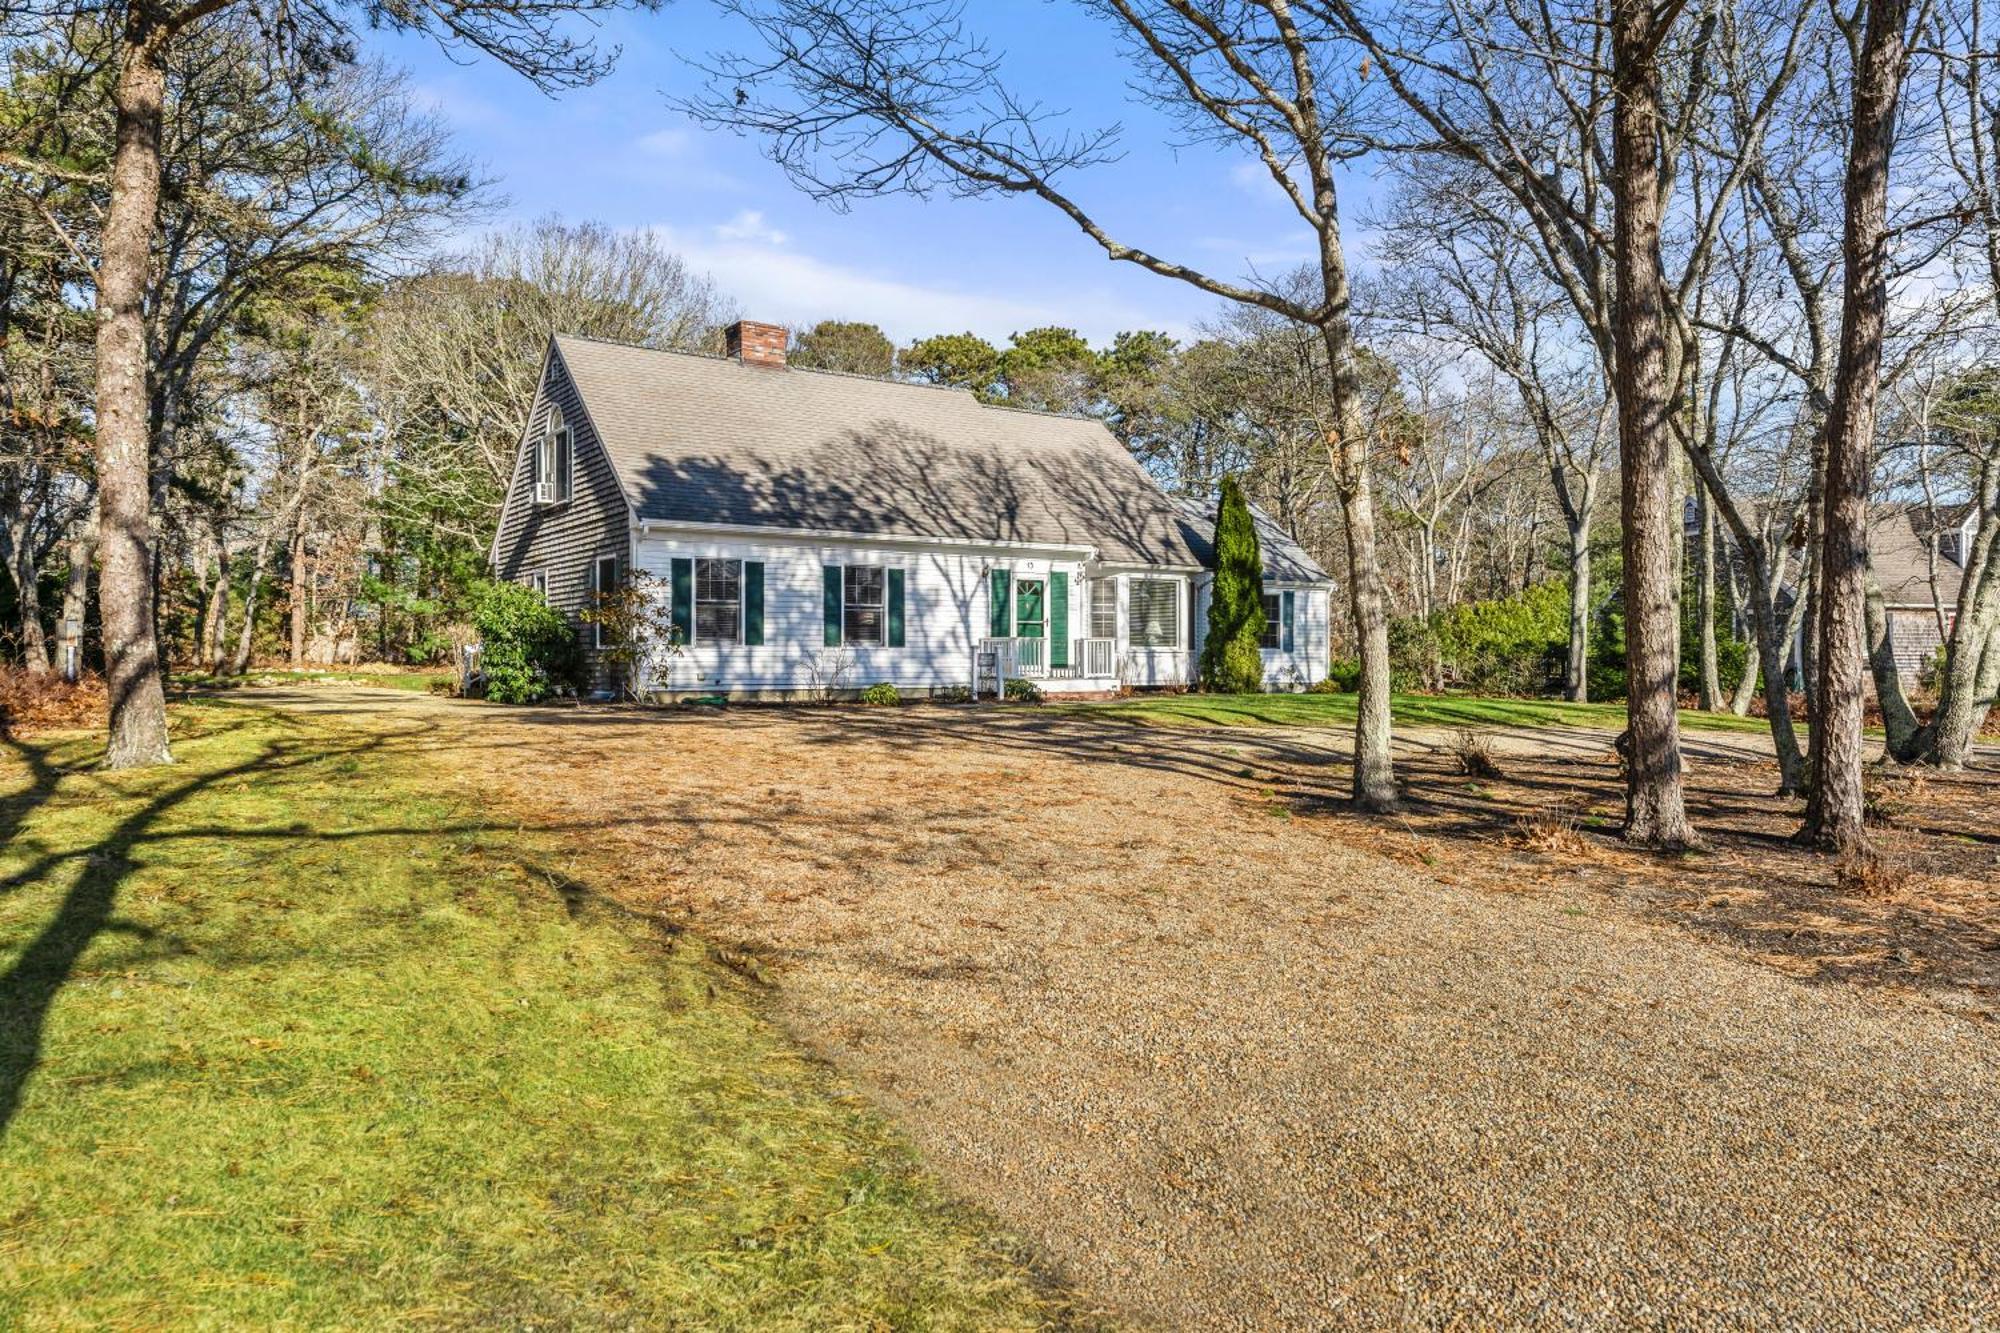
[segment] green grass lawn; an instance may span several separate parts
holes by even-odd
[[[232,688],[247,684],[290,683],[348,683],[422,692],[449,685],[456,678],[451,671],[361,672],[330,670],[253,669],[242,676],[218,676],[203,672],[174,673],[173,684],[187,688],[208,691]]]
[[[1141,695],[1116,701],[1059,706],[1149,724],[1191,723],[1211,725],[1352,726],[1358,697],[1352,694]],[[1560,701],[1397,694],[1391,702],[1395,724],[1412,727],[1590,727],[1622,730],[1626,724],[1624,703],[1579,704]],[[1769,730],[1762,719],[1682,710],[1681,724],[1688,729],[1756,733]]]
[[[422,746],[216,700],[176,708],[177,766],[115,775],[92,770],[99,742],[84,735],[0,746],[0,1327],[477,1325],[762,1328],[1029,1326],[1053,1317],[1054,1308],[981,1221],[947,1202],[873,1115],[777,1033],[746,984],[708,961],[702,944],[626,914],[555,870],[566,854],[548,835],[495,826],[473,792],[442,776]]]

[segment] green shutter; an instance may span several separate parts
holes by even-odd
[[[691,643],[693,636],[693,560],[686,558],[674,558],[671,563],[671,619],[673,627],[679,634],[682,643]]]
[[[1005,638],[1011,636],[1011,572],[1003,567],[991,570],[991,600],[990,631],[993,638]]]
[[[824,645],[830,647],[842,644],[843,575],[841,567],[829,565],[823,567]]]
[[[886,570],[887,646],[899,648],[905,646],[905,570],[898,568]]]
[[[1050,638],[1050,664],[1054,667],[1065,667],[1069,666],[1070,646],[1068,634],[1068,576],[1066,572],[1052,572],[1050,576],[1050,592],[1048,633]]]
[[[743,568],[744,642],[747,646],[761,646],[764,642],[764,564],[760,562],[745,562]]]
[[[1295,593],[1291,589],[1282,592],[1282,650],[1288,654],[1294,651],[1294,631]]]

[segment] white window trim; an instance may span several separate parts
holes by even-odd
[[[744,634],[744,560],[736,557],[698,556],[692,558],[690,574],[692,584],[689,613],[690,643],[710,643],[743,646]],[[719,639],[703,636],[700,631],[702,599],[700,595],[700,565],[705,562],[716,562],[736,565],[735,634],[734,639]],[[708,605],[722,605],[720,601],[710,601]]]
[[[603,582],[603,571],[606,564],[612,564],[614,582],[622,570],[623,562],[619,556],[598,556],[592,563],[591,581],[593,592],[600,597],[607,590]],[[609,647],[603,622],[599,621],[593,624],[593,647],[599,650]],[[601,609],[601,602],[597,602],[594,609]]]
[[[540,596],[545,605],[549,602],[548,579],[548,572],[545,568],[529,570],[525,575],[523,581],[526,586]]]
[[[1177,579],[1139,575],[1128,578],[1127,638],[1129,646],[1139,651],[1154,652],[1178,652],[1184,650],[1185,628],[1184,581]],[[1169,644],[1140,644],[1133,637],[1133,625],[1137,619],[1137,609],[1130,606],[1130,595],[1145,583],[1158,583],[1170,586],[1173,594],[1173,609],[1168,621],[1171,627],[1174,641]]]
[[[543,431],[533,443],[530,464],[530,499],[534,501],[543,482],[552,486],[550,504],[568,503],[574,495],[575,445],[574,433],[558,410],[552,410]],[[557,447],[558,439],[567,439],[567,466],[558,468],[558,463],[565,451]]]
[[[871,563],[841,566],[842,599],[841,638],[843,645],[885,649],[888,645],[889,598],[888,587],[888,571],[892,566]],[[874,570],[881,574],[881,600],[877,603],[854,602],[848,596],[848,571],[853,569]],[[872,609],[880,612],[877,637],[872,640],[857,641],[849,630],[848,613],[850,608]]]
[[[1089,634],[1085,637],[1117,639],[1120,601],[1117,575],[1099,575],[1088,579],[1084,597],[1086,624]],[[1110,627],[1108,633],[1100,633],[1097,623],[1097,600],[1100,586],[1109,594]]]

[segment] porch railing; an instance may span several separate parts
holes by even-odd
[[[1050,665],[1047,641],[1041,638],[985,638],[979,641],[978,652],[983,662],[990,655],[1005,678],[1086,678],[1109,679],[1117,675],[1115,641],[1108,638],[1083,638],[1070,641],[1073,651],[1066,665]]]
[[[1083,638],[1075,640],[1072,664],[1080,675],[1087,678],[1110,678],[1116,674],[1115,640],[1108,638]]]

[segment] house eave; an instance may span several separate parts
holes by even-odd
[[[1009,552],[1047,552],[1091,558],[1098,552],[1095,545],[867,532],[826,528],[642,519],[635,520],[639,535],[700,535],[790,541],[830,541],[904,549],[944,548]]]

